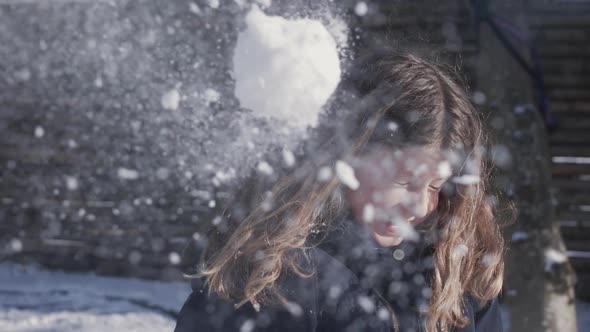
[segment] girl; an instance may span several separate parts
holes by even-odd
[[[246,192],[234,202],[253,199],[254,209],[245,208],[237,203],[224,213],[224,220],[210,233],[210,242],[201,262],[200,271],[192,283],[193,291],[181,311],[177,322],[176,331],[498,331],[502,330],[497,299],[503,280],[503,241],[494,212],[494,197],[486,195],[489,173],[482,154],[486,136],[477,112],[471,104],[466,93],[443,68],[414,55],[397,55],[379,62],[376,68],[375,87],[343,124],[346,140],[336,134],[319,148],[327,156],[320,160],[310,160],[274,186],[267,196]],[[353,142],[340,149],[339,142]]]

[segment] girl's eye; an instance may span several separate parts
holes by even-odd
[[[394,181],[393,183],[397,186],[404,187],[409,185],[411,183],[407,182],[400,182]]]
[[[442,187],[430,186],[431,189],[436,190],[440,190],[441,188]]]

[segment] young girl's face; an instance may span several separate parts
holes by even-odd
[[[346,195],[356,220],[365,223],[373,238],[382,246],[395,246],[400,244],[411,229],[410,225],[415,226],[424,221],[428,215],[436,209],[441,188],[451,175],[449,164],[444,159],[439,151],[424,147],[408,147],[394,152],[386,147],[375,147],[355,159],[352,166],[360,186],[355,190],[349,189]]]

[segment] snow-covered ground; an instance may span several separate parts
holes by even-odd
[[[22,332],[85,331],[92,332],[113,331],[172,331],[175,324],[175,314],[180,310],[190,291],[190,284],[181,282],[169,283],[122,278],[103,277],[87,273],[68,273],[49,271],[30,265],[5,264],[0,264],[0,331]]]
[[[190,291],[190,284],[181,282],[169,283],[123,278],[103,277],[88,273],[66,273],[45,270],[37,266],[2,263],[0,267],[0,332],[63,332],[78,331],[99,332],[132,331],[153,332],[172,331],[175,324],[174,315],[180,310]],[[590,332],[590,303],[578,302],[577,309],[579,332]]]

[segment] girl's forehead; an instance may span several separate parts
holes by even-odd
[[[402,161],[410,167],[414,164],[427,163],[436,163],[446,160],[444,154],[441,150],[434,147],[426,146],[409,146],[397,148],[393,148],[380,145],[375,145],[368,148],[365,154],[363,154],[365,158],[370,159],[392,159],[396,161]]]
[[[359,161],[362,163],[369,163],[384,170],[389,169],[395,169],[398,176],[421,177],[437,177],[446,178],[450,173],[450,168],[443,152],[436,148],[424,146],[410,146],[398,148],[394,148],[383,146],[371,146],[361,156]]]

